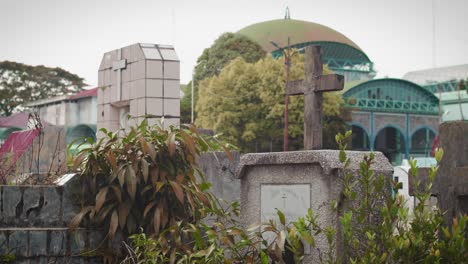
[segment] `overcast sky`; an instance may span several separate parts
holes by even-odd
[[[102,55],[107,51],[138,42],[174,44],[181,61],[181,83],[188,82],[197,57],[223,32],[235,32],[248,25],[262,21],[283,18],[285,7],[289,5],[291,18],[319,23],[330,27],[344,34],[362,48],[374,63],[379,76],[400,77],[408,71],[433,68],[433,25],[432,0],[263,0],[238,0],[234,1],[214,0],[174,0],[170,1],[150,0],[0,0],[0,61],[7,60],[35,65],[58,66],[85,78],[87,83],[93,86],[97,84],[97,72]],[[435,7],[435,65],[440,67],[468,63],[468,0],[435,0]]]

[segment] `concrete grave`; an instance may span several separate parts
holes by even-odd
[[[439,147],[444,150],[444,155],[441,161],[439,170],[431,189],[432,195],[437,197],[437,201],[440,208],[444,213],[446,224],[450,226],[454,217],[458,217],[461,214],[468,214],[468,121],[457,121],[442,123],[439,128]],[[421,181],[421,186],[427,185],[429,174],[428,169],[419,169],[419,177]],[[415,194],[416,188],[413,177],[409,176],[409,191],[411,196]]]
[[[261,153],[247,154],[241,157],[237,175],[241,180],[241,218],[245,227],[262,222],[272,218],[277,219],[275,207],[285,212],[287,222],[296,220],[307,213],[309,207],[318,215],[318,223],[323,227],[331,226],[339,230],[339,213],[331,208],[329,203],[333,200],[340,202],[342,187],[342,174],[340,170],[344,167],[339,161],[339,151],[333,150],[312,150],[310,151],[302,151],[275,153]],[[378,152],[375,155],[375,162],[372,168],[378,174],[384,174],[389,181],[392,176],[393,168],[386,158],[382,153]],[[351,159],[350,172],[357,178],[359,169],[359,163],[369,152],[348,151],[347,155]],[[303,263],[319,263],[319,253],[316,249],[308,251],[306,247],[306,256]],[[328,247],[325,236],[319,235],[316,240],[316,247],[322,252],[326,252]],[[341,251],[341,239],[338,235],[336,255]]]
[[[111,131],[139,124],[146,117],[150,125],[157,124],[162,117],[164,117],[164,127],[171,125],[178,125],[180,118],[180,63],[177,55],[173,47],[166,45],[138,43],[105,53],[99,67],[98,82],[98,110],[97,129],[104,128]],[[130,114],[131,118],[127,119]]]

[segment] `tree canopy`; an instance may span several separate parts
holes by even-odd
[[[195,84],[202,80],[213,76],[219,74],[224,67],[226,65],[232,60],[238,57],[242,57],[247,62],[252,63],[257,61],[265,56],[266,52],[262,49],[260,45],[246,37],[245,36],[233,33],[225,33],[216,39],[212,46],[204,50],[201,56],[197,60],[194,76]]]
[[[197,102],[198,98],[198,85],[201,80],[214,76],[220,73],[223,68],[230,62],[237,57],[241,57],[247,62],[253,63],[264,57],[267,53],[257,43],[242,35],[231,33],[224,33],[216,39],[210,47],[205,49],[198,59],[194,69],[194,101]],[[181,122],[190,122],[191,90],[191,83],[189,83],[184,91],[184,97],[182,98],[181,109]]]
[[[4,116],[8,116],[15,112],[22,110],[22,105],[28,102],[60,95],[70,95],[83,90],[83,86],[87,86],[82,78],[63,69],[59,68],[51,68],[43,66],[32,66],[21,63],[6,61],[0,62],[0,115]]]
[[[250,63],[241,58],[237,58],[229,64],[217,75],[200,82],[199,100],[196,106],[198,114],[196,121],[197,125],[203,128],[213,129],[217,133],[221,133],[230,142],[240,147],[242,151],[281,151],[283,130],[285,73],[283,58],[276,60],[269,56],[254,63]],[[334,139],[336,132],[345,130],[345,123],[343,118],[346,113],[342,107],[343,102],[340,93],[324,93],[323,111],[324,115],[324,148],[335,148]],[[302,96],[291,96],[289,107],[289,133],[291,140],[290,149],[302,149],[304,100]],[[292,60],[294,64],[291,68],[291,80],[304,78],[304,59],[302,54],[296,54]],[[323,73],[330,74],[329,70],[325,68]]]

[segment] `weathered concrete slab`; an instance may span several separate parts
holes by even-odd
[[[229,202],[240,201],[240,181],[236,176],[235,172],[240,160],[240,154],[236,152],[231,153],[233,160],[230,160],[227,156],[225,152],[211,152],[202,154],[197,161],[198,164],[205,177],[206,181],[211,183],[212,187],[211,191],[215,194],[217,198],[222,199]]]
[[[245,227],[265,220],[266,215],[269,211],[270,218],[275,208],[286,207],[292,203],[308,205],[318,217],[318,223],[323,227],[329,226],[339,229],[339,212],[330,208],[330,202],[335,199],[340,205],[343,175],[341,171],[343,165],[339,160],[339,151],[333,150],[314,150],[307,151],[247,154],[241,157],[237,175],[241,180],[241,220]],[[378,151],[375,155],[375,161],[371,168],[378,174],[383,174],[390,181],[392,177],[393,168],[385,156]],[[349,171],[358,178],[359,164],[369,152],[348,151],[347,155],[351,160]],[[316,248],[325,253],[328,249],[326,237],[322,234],[316,238]],[[318,250],[313,250],[304,258],[304,263],[320,263]],[[276,186],[276,193],[271,193],[268,202],[261,199],[267,197],[264,192],[268,186]],[[292,221],[298,219],[290,219],[297,217],[297,212],[288,212],[289,208],[285,208],[287,221]],[[342,247],[338,231],[337,238],[337,249],[335,254],[339,255]],[[290,193],[294,190],[302,190],[301,193]],[[309,199],[309,201],[298,202],[302,199]],[[307,191],[303,190],[307,185]],[[282,199],[285,204],[281,205]]]
[[[444,155],[440,163],[438,173],[431,189],[432,195],[437,197],[438,204],[441,210],[445,212],[444,217],[447,225],[451,225],[453,217],[457,217],[461,214],[468,214],[468,125],[468,121],[459,121],[455,122],[447,122],[440,125],[439,130],[439,147],[444,150]],[[419,169],[418,174],[421,186],[428,184],[429,169]],[[410,195],[414,195],[418,188],[415,183],[411,175],[409,178]]]

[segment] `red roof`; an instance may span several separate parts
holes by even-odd
[[[23,128],[27,127],[29,118],[29,114],[27,113],[19,112],[7,117],[0,117],[0,127],[16,127]]]
[[[81,92],[70,96],[69,98],[70,100],[83,98],[90,97],[96,97],[97,95],[97,89],[99,88],[92,88],[94,89],[85,90]]]
[[[17,161],[33,142],[39,133],[39,129],[31,129],[33,130],[18,131],[11,133],[7,140],[5,142],[0,148],[0,160],[4,163],[0,165],[3,166],[2,171],[8,171],[11,166],[15,166]],[[12,155],[10,156],[5,156],[6,155]]]

